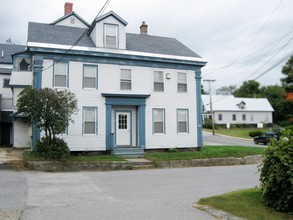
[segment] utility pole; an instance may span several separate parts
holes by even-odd
[[[212,106],[212,102],[211,89],[211,83],[217,81],[215,80],[203,80],[204,82],[208,82],[209,86],[209,90],[210,104],[211,115],[212,125],[212,131],[213,135],[215,135],[214,122],[214,114]]]

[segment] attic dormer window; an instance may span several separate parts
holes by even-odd
[[[116,25],[105,24],[104,33],[104,43],[106,47],[118,47],[118,26]]]
[[[29,58],[18,58],[17,70],[20,71],[31,71],[31,59]]]
[[[236,105],[240,108],[238,109],[245,109],[246,107],[246,103],[243,101],[238,104]]]

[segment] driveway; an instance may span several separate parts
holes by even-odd
[[[206,167],[189,168],[141,170],[106,172],[94,172],[56,173],[0,171],[0,184],[1,188],[0,205],[0,209],[5,210],[23,210],[21,220],[49,220],[54,219],[71,220],[80,219],[84,220],[99,219],[183,219],[215,219],[205,213],[193,208],[193,203],[204,197],[220,194],[235,190],[253,187],[259,184],[259,176],[256,165],[246,165],[244,166]]]

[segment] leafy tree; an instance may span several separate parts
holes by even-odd
[[[293,213],[293,152],[293,130],[290,129],[282,131],[283,135],[279,141],[273,141],[272,145],[267,148],[265,152],[263,161],[260,167],[260,179],[263,198],[267,206],[271,207],[276,210],[279,211],[289,212]]]
[[[293,107],[293,56],[291,56],[285,65],[282,69],[282,73],[287,77],[285,77],[281,79],[282,85],[287,93],[287,100],[290,106],[291,111],[288,112],[287,116],[292,123],[293,121],[293,115],[292,111]]]
[[[77,111],[77,100],[75,96],[72,92],[68,91],[59,91],[48,88],[45,88],[38,90],[31,88],[26,88],[19,93],[19,98],[17,102],[18,111],[25,114],[28,117],[32,124],[36,124],[40,129],[42,131],[44,131],[45,135],[46,144],[50,145],[56,137],[57,134],[63,133],[68,126],[70,122],[74,122],[72,117]]]
[[[240,87],[240,88],[235,90],[233,94],[234,96],[239,97],[243,97],[252,98],[257,96],[260,92],[260,85],[257,81],[253,80],[249,80],[244,82],[243,83]]]
[[[219,95],[232,95],[236,89],[236,85],[231,85],[229,86],[223,86],[220,88],[216,90],[216,94]]]
[[[274,122],[278,122],[285,121],[287,120],[286,115],[284,112],[288,112],[290,108],[286,99],[285,100],[286,94],[285,90],[282,86],[276,85],[268,85],[270,86],[265,86],[261,87],[259,97],[263,97],[268,99],[274,110],[273,114],[274,118]]]

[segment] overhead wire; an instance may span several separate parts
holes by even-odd
[[[47,68],[43,68],[42,71],[44,71],[54,66],[54,62],[59,62],[67,53],[73,49],[73,47],[77,45],[83,38],[87,33],[88,31],[88,29],[85,29],[80,36],[74,43],[74,44],[71,45],[70,48],[66,49],[64,53],[62,53],[62,54],[58,59],[54,60],[53,64],[52,64],[48,67]],[[101,15],[105,10],[109,4],[111,0],[106,0],[106,1],[103,6],[98,13],[94,20],[95,21],[98,17],[102,16]]]

